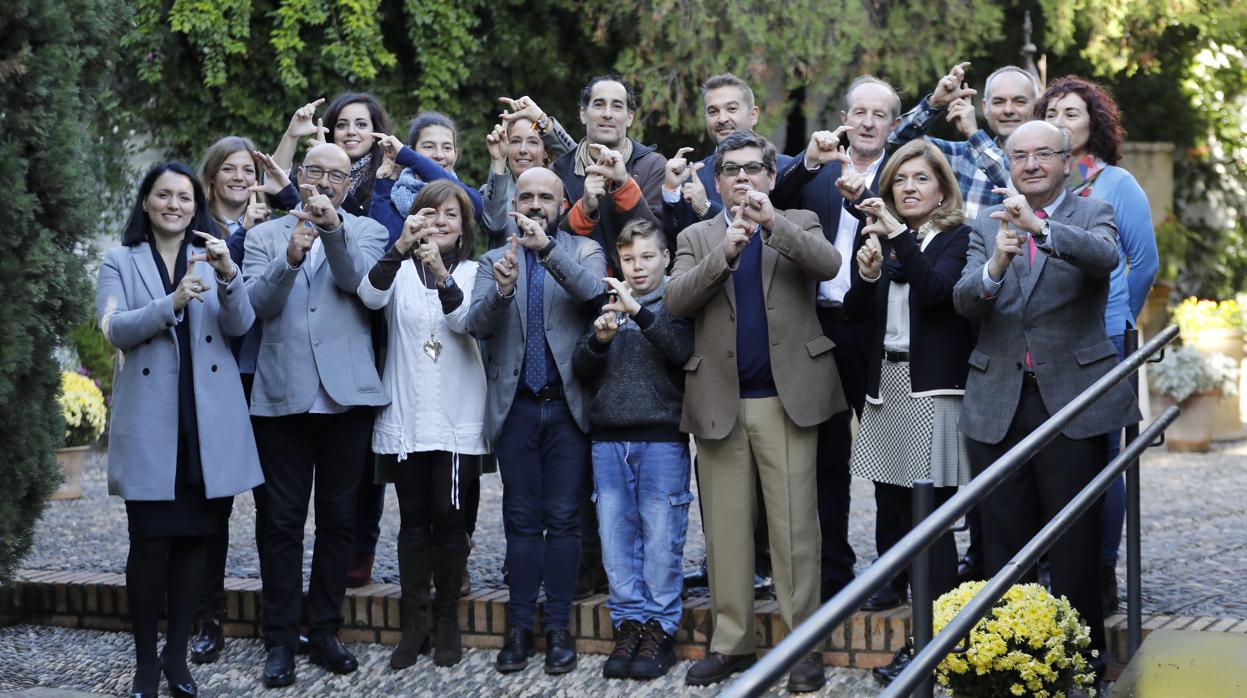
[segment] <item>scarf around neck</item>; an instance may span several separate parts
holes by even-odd
[[[372,171],[371,163],[372,161],[372,154],[370,151],[351,165],[349,176],[350,183],[348,194],[354,195],[359,187]]]
[[[1066,181],[1067,190],[1075,196],[1086,197],[1091,196],[1094,180],[1103,172],[1107,165],[1104,161],[1091,154],[1087,154],[1073,163],[1067,176]]]
[[[588,147],[589,143],[587,138],[581,140],[576,150],[575,167],[575,174],[584,178],[587,167],[596,163],[597,159],[592,156]],[[625,137],[618,151],[621,155],[626,167],[631,158],[633,146],[632,139]]]

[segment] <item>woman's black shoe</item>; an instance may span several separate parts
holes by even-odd
[[[172,676],[168,664],[162,659],[161,666],[161,670],[164,675],[171,694],[177,698],[196,698],[198,694],[197,685],[191,676],[188,668],[183,668],[186,674],[186,677],[176,678]]]

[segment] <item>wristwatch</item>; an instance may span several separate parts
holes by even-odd
[[[437,289],[452,289],[457,286],[452,276],[448,276],[444,281],[440,281],[436,283]]]

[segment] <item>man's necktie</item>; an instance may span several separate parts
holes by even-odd
[[[539,264],[534,251],[526,249],[525,253],[528,278],[527,309],[527,328],[525,348],[525,365],[524,384],[534,393],[538,392],[546,386],[548,379],[545,352],[543,297],[543,287],[545,271]]]
[[[1037,247],[1034,241],[1034,236],[1028,236],[1028,246],[1029,260],[1032,265],[1037,251]],[[1047,219],[1048,215],[1044,209],[1035,209],[1034,213],[1036,217],[1042,220]],[[1025,364],[1028,369],[1033,369],[1033,362],[1028,350],[1025,356]]]

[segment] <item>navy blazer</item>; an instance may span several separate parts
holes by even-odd
[[[891,240],[882,240],[885,259],[893,250],[909,287],[911,392],[917,394],[963,394],[969,369],[968,358],[973,348],[974,336],[971,323],[957,313],[953,304],[953,291],[965,265],[971,230],[968,225],[960,224],[936,235],[923,251],[913,235],[906,233]],[[867,375],[866,394],[873,399],[878,399],[883,347],[887,324],[888,297],[891,279],[886,265],[879,281],[871,283],[858,278],[845,297],[845,309],[849,317],[864,322],[867,329]]]

